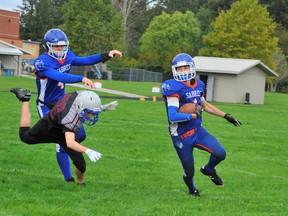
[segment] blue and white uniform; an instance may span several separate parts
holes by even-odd
[[[191,85],[186,82],[177,81],[174,79],[165,80],[162,84],[162,93],[166,108],[169,125],[169,132],[174,146],[184,170],[184,174],[183,178],[190,192],[197,190],[193,183],[194,169],[194,162],[193,151],[194,147],[208,152],[211,154],[210,159],[205,168],[211,173],[215,172],[215,166],[223,160],[225,159],[226,153],[224,149],[216,139],[216,138],[207,132],[202,126],[202,116],[195,119],[192,118],[192,114],[179,113],[178,108],[186,103],[196,103],[201,106],[201,98],[204,99],[205,89],[205,85],[201,80],[194,78]],[[167,97],[176,97],[180,103],[175,106],[168,106]]]
[[[201,97],[204,97],[204,93],[205,85],[201,80],[195,79],[195,82],[193,86],[189,85],[185,82],[180,82],[173,79],[165,81],[162,85],[162,92],[164,99],[168,96],[173,97],[177,97],[179,101],[179,107],[170,107],[168,108],[167,104],[167,100],[164,101],[167,109],[168,119],[171,123],[169,128],[171,136],[177,136],[185,133],[194,128],[200,128],[202,121],[202,117],[192,120],[192,115],[190,114],[178,113],[178,108],[187,103],[196,103],[201,106]]]
[[[36,81],[38,93],[38,99],[43,102],[48,103],[54,103],[61,99],[64,95],[65,83],[74,83],[81,82],[84,77],[76,75],[69,74],[72,66],[92,65],[101,62],[101,54],[97,54],[85,57],[78,57],[69,49],[66,58],[62,61],[56,59],[47,54],[46,52],[42,54],[34,61],[34,65],[36,69],[35,74],[37,78]]]

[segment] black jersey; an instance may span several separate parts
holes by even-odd
[[[83,124],[80,120],[77,110],[76,103],[76,99],[80,91],[79,91],[69,94],[65,94],[64,96],[44,118],[48,122],[51,127],[56,128],[62,128],[62,133],[64,133],[68,131],[74,132],[79,131],[79,130]]]
[[[69,94],[65,94],[63,98],[58,102],[52,110],[35,124],[32,128],[26,127],[19,127],[19,133],[20,139],[24,142],[28,144],[53,143],[57,143],[67,152],[69,156],[72,160],[74,164],[81,172],[85,172],[86,164],[82,153],[76,151],[67,147],[65,136],[65,132],[75,132],[79,130],[83,124],[80,120],[77,110],[76,103],[77,97],[81,91],[80,91]]]

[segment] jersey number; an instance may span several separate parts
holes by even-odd
[[[59,113],[64,110],[65,106],[66,106],[66,102],[67,102],[71,95],[72,94],[65,94],[63,97],[55,106],[50,112],[50,115],[51,119],[54,119],[57,113]]]

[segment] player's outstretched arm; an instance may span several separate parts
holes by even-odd
[[[209,103],[203,98],[203,100],[201,97],[201,106],[204,110],[204,111],[209,113],[220,117],[224,117],[225,113],[225,112],[222,111],[213,105]]]
[[[211,114],[221,117],[225,118],[227,121],[236,126],[241,126],[242,124],[241,122],[232,116],[228,113],[225,113],[216,107],[206,101],[207,100],[202,99],[202,103],[201,104],[205,111]]]
[[[67,146],[67,147],[79,152],[84,153],[87,155],[92,162],[95,162],[101,158],[102,154],[94,150],[88,148],[79,144],[79,143],[75,141],[75,134],[72,132],[65,132],[65,138]]]
[[[238,120],[232,116],[228,113],[225,113],[216,107],[209,103],[203,98],[203,99],[201,98],[202,103],[201,104],[201,105],[204,109],[207,112],[214,115],[225,118],[226,120],[237,127],[242,125],[242,123]]]

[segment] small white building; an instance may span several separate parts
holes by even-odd
[[[264,104],[265,84],[266,76],[278,76],[277,73],[264,64],[259,60],[226,58],[194,56],[194,58],[197,75],[206,85],[206,100],[209,101],[219,102],[240,103]]]
[[[21,64],[22,60],[22,55],[25,54],[31,54],[31,53],[21,48],[8,43],[4,41],[0,40],[0,62],[3,64],[5,72],[0,68],[0,75],[5,75],[8,69],[10,71],[11,75],[19,75],[21,74],[22,66]]]

